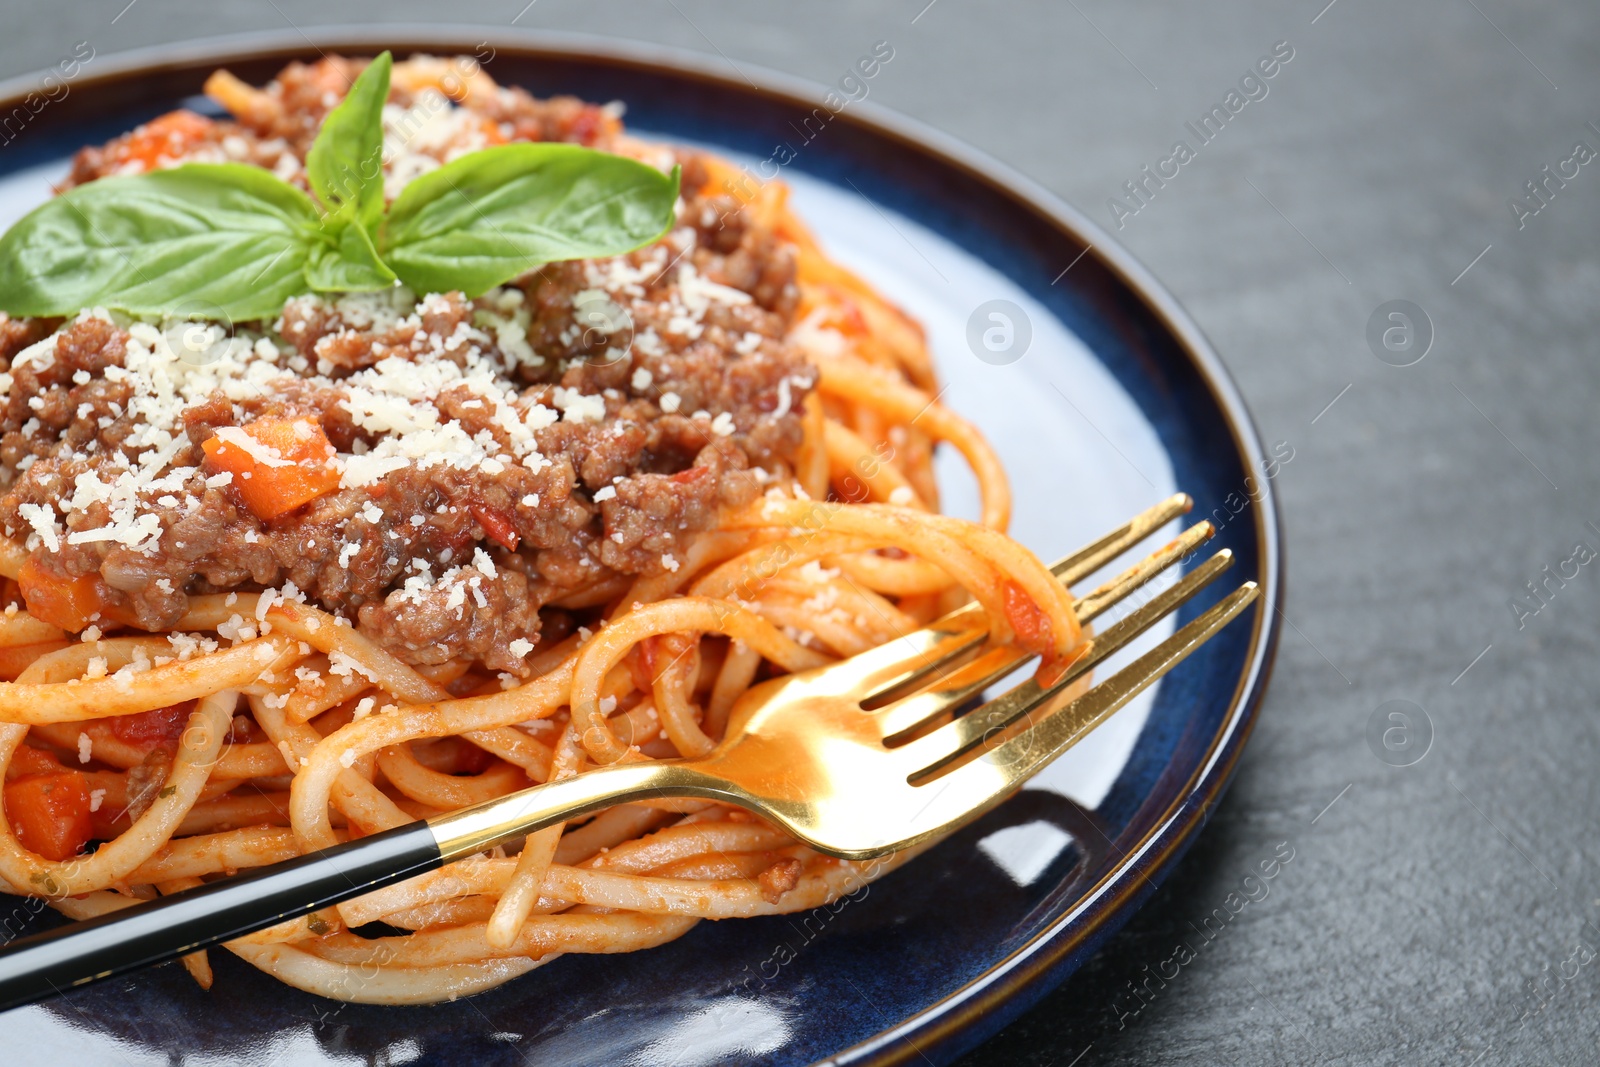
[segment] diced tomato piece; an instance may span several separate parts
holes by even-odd
[[[827,316],[825,324],[832,327],[847,337],[865,337],[870,331],[867,323],[858,303],[853,299],[841,293],[836,293],[837,303],[831,315]]]
[[[226,472],[233,474],[232,487],[255,516],[265,520],[274,519],[338,488],[340,475],[331,462],[335,451],[319,424],[308,418],[262,417],[241,428],[225,428],[204,441],[205,468],[213,474]],[[238,440],[240,429],[248,441]]]
[[[1018,647],[1034,654],[1047,655],[1051,649],[1051,626],[1048,618],[1029,594],[1017,582],[1005,581],[1003,589],[1006,618],[1015,634]]]
[[[425,747],[413,748],[413,753],[421,764],[437,772],[452,775],[477,775],[488,769],[494,761],[494,757],[486,751],[457,736],[439,739]]]
[[[72,579],[63,578],[51,572],[45,565],[42,557],[34,556],[25,563],[18,577],[19,587],[30,614],[39,620],[74,633],[81,631],[105,608],[104,590],[98,575],[92,574]]]
[[[571,133],[574,140],[579,144],[588,145],[593,144],[601,128],[601,124],[598,113],[587,107],[572,124]]]
[[[112,717],[109,721],[112,733],[120,740],[136,747],[153,748],[165,742],[175,742],[182,734],[194,706],[193,700],[136,714]]]
[[[458,747],[452,769],[449,773],[460,775],[477,775],[487,770],[494,761],[494,757],[486,751],[468,743],[462,741]]]
[[[1041,656],[1036,676],[1037,683],[1042,686],[1053,685],[1089,646],[1082,644],[1064,656],[1057,654],[1051,623],[1048,616],[1033,598],[1015,582],[1007,581],[1003,586],[1005,613],[1013,631],[1019,649]]]
[[[337,98],[342,98],[348,90],[358,72],[348,60],[324,56],[322,59],[306,67],[303,72],[307,82],[324,98],[330,95]]]
[[[90,792],[86,776],[78,771],[66,770],[21,778],[4,786],[5,815],[24,848],[57,862],[76,856],[92,837],[93,827],[90,810]]]
[[[500,510],[491,506],[482,504],[470,505],[470,512],[483,528],[489,538],[508,550],[515,551],[521,537],[513,525],[512,518]]]
[[[710,473],[710,468],[703,466],[694,466],[686,469],[670,476],[670,481],[679,484],[684,484],[696,482]]]
[[[634,647],[628,658],[628,664],[636,688],[643,692],[649,692],[654,683],[656,672],[656,665],[659,637],[650,636],[642,639]]]
[[[101,802],[98,808],[91,812],[92,839],[102,841],[114,839],[130,827],[132,822],[128,814],[125,795],[119,801],[112,801],[109,791],[101,796]],[[91,793],[91,806],[93,802],[93,787]]]

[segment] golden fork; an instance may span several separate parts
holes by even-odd
[[[833,665],[773,680],[751,690],[732,710],[724,738],[708,756],[692,760],[625,763],[601,768],[29,938],[0,950],[0,1010],[204,948],[349,899],[602,807],[652,797],[697,797],[730,803],[758,813],[822,853],[860,860],[896,852],[951,830],[996,805],[1243,612],[1259,591],[1253,581],[1244,584],[1106,680],[1085,689],[1089,671],[1198,593],[1232,563],[1223,549],[1092,638],[1062,675],[1046,687],[1028,680],[963,715],[958,710],[1027,660],[1026,654],[987,642],[982,612],[973,604],[889,644]],[[1190,507],[1190,498],[1179,493],[1054,565],[1052,571],[1068,586],[1087,578]],[[1192,552],[1214,532],[1204,520],[1074,603],[1079,620],[1088,624]]]

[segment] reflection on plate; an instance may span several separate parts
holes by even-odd
[[[6,1015],[6,1036],[15,1053],[65,1062],[660,1064],[894,1063],[906,1056],[940,1062],[977,1043],[1088,957],[1161,877],[1225,786],[1258,704],[1275,642],[1280,570],[1276,513],[1261,449],[1232,385],[1197,331],[1148,276],[1074,212],[930,133],[856,103],[836,115],[783,170],[799,211],[832,254],[871,280],[926,326],[952,407],[976,421],[1000,452],[1018,496],[1012,534],[1046,558],[1079,544],[1179,488],[1192,493],[1237,557],[1236,575],[1265,587],[1250,626],[1232,627],[1002,807],[935,850],[859,893],[807,914],[701,925],[675,943],[624,957],[574,957],[481,996],[434,1008],[384,1008],[320,1001],[216,953],[217,985],[203,994],[176,967],[112,982]],[[680,56],[586,40],[521,37],[496,42],[495,77],[542,95],[558,92],[627,102],[630,128],[664,139],[702,143],[754,165],[823,92],[769,76],[762,91]],[[299,36],[243,39],[97,63],[0,161],[0,226],[39,202],[73,150],[181,103],[218,64],[255,81],[314,50]],[[322,50],[471,51],[477,41],[427,33],[327,34]],[[973,489],[956,463],[940,466],[949,512],[974,515]],[[25,78],[6,88],[19,97],[33,87]]]

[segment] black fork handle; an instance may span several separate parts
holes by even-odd
[[[0,1012],[79,986],[171,960],[218,943],[236,938],[441,867],[444,863],[491,848],[577,815],[645,796],[701,796],[740,803],[740,798],[685,767],[656,763],[624,763],[532,787],[425,821],[419,821],[313,853],[16,941],[0,949]]]
[[[301,857],[18,940],[0,950],[0,1012],[27,1004],[73,988],[181,957],[192,952],[275,925],[442,866],[438,838],[427,822],[419,821]]]

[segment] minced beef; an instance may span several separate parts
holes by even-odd
[[[44,569],[66,580],[95,575],[108,620],[157,631],[174,627],[192,594],[295,586],[311,601],[343,615],[406,661],[422,665],[469,657],[492,669],[522,673],[545,605],[617,575],[651,575],[676,568],[693,537],[715,524],[719,510],[750,501],[772,474],[787,474],[802,437],[798,411],[815,374],[787,339],[798,305],[793,249],[724,197],[700,193],[705,174],[695,153],[676,152],[686,174],[679,227],[660,242],[613,261],[553,263],[473,302],[457,293],[398,299],[392,308],[357,299],[294,298],[277,322],[240,326],[239,335],[265,348],[275,376],[258,390],[221,389],[191,398],[170,428],[175,438],[159,489],[139,493],[138,515],[153,515],[160,528],[142,543],[81,537],[114,525],[117,501],[74,490],[111,484],[152,447],[136,413],[138,383],[119,371],[140,342],[128,321],[87,314],[61,327],[45,357],[18,358],[58,323],[0,318],[0,368],[9,373],[0,430],[0,527],[28,543]],[[449,361],[469,372],[488,369],[517,417],[545,408],[563,411],[519,445],[479,390],[457,383],[426,397],[429,410],[503,460],[534,447],[531,461],[454,466],[417,460],[362,484],[347,484],[271,521],[256,517],[234,486],[213,479],[201,446],[218,431],[270,416],[314,420],[345,464],[379,449],[388,433],[355,415],[350,392],[399,360],[422,371],[430,361]],[[277,103],[216,135],[285,143],[299,161],[351,63],[332,59],[286,69],[268,92]],[[516,136],[624,144],[614,115],[575,101],[537,101],[518,90],[503,90],[468,105]],[[116,143],[80,154],[73,181],[94,180],[118,156]],[[397,86],[391,100],[406,106],[415,94]]]
[[[191,161],[236,161],[262,166],[307,189],[302,165],[326,114],[343,99],[346,89],[367,65],[367,60],[328,56],[312,64],[292,62],[262,91],[253,91],[243,107],[228,120],[216,120],[184,111],[178,119],[147,124],[102,146],[87,146],[76,155],[64,189],[111,175],[140,171],[139,162],[150,154],[152,130],[162,142],[155,147],[162,166]],[[539,99],[518,87],[498,87],[474,94],[462,110],[493,125],[500,141],[558,141],[611,150],[622,127],[614,109],[565,96]],[[407,80],[403,64],[391,86],[389,103],[403,109],[415,109],[423,100],[427,78]],[[450,61],[459,78],[476,68],[472,59]]]

